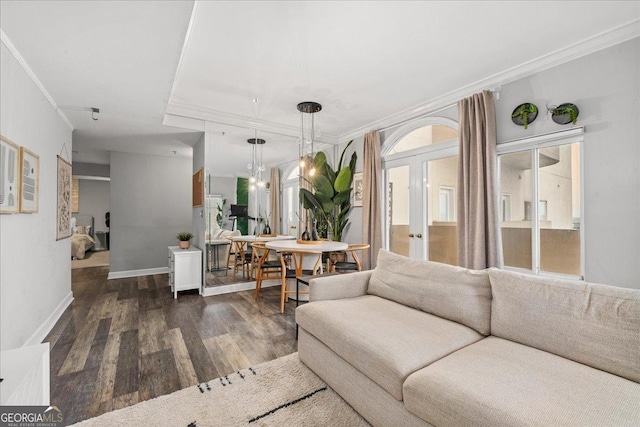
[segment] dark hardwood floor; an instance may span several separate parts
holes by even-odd
[[[295,352],[297,348],[295,337],[294,302],[287,303],[285,314],[279,314],[279,287],[263,289],[258,303],[253,301],[253,291],[249,291],[203,298],[195,291],[180,292],[175,301],[167,283],[167,274],[107,281],[108,266],[72,270],[74,300],[61,317],[45,340],[51,347],[51,404],[60,408],[69,424],[197,384]]]

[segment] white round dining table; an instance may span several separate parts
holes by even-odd
[[[299,243],[293,240],[288,240],[284,241],[272,241],[265,244],[267,248],[278,251],[280,253],[291,253],[294,260],[294,265],[296,273],[296,277],[301,277],[303,274],[303,265],[305,254],[311,259],[311,255],[315,255],[315,262],[312,270],[314,271],[319,268],[321,274],[322,272],[322,253],[341,251],[345,250],[349,247],[347,243],[331,241],[317,241],[313,243]]]

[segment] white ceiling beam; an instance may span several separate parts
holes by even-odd
[[[253,129],[269,133],[299,138],[301,130],[297,127],[266,121],[259,119],[218,111],[210,110],[174,103],[170,103],[167,108],[167,115],[171,115],[197,119],[220,124],[249,129]],[[318,142],[335,145],[339,144],[339,140],[337,136],[324,134],[317,139]]]

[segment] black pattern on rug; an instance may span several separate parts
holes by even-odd
[[[306,395],[294,400],[281,405],[271,410],[249,420],[248,423],[249,424],[253,423],[280,410],[291,406],[311,397],[319,392],[326,391],[327,387],[326,386],[322,388],[314,391]]]
[[[268,411],[249,420],[248,425],[273,414],[282,409],[290,407],[315,395],[316,394],[327,390],[328,386],[325,386],[296,399],[278,406]],[[246,376],[253,375],[257,375],[257,372],[251,367],[244,370],[244,373],[240,371],[226,376],[220,377],[217,380],[223,388],[234,383],[230,380],[236,381],[245,380]],[[206,392],[204,391],[212,391],[210,382],[215,385],[216,379],[208,382],[197,384],[197,388],[201,394]],[[188,427],[197,427],[197,421],[193,421],[186,426]]]

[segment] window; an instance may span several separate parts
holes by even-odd
[[[511,195],[506,193],[502,193],[501,198],[501,207],[500,205],[501,213],[501,220],[502,222],[507,221],[511,221]]]
[[[455,213],[455,188],[451,187],[444,186],[440,186],[439,191],[439,221],[449,222],[455,221],[454,211]]]
[[[580,228],[581,210],[581,157],[582,128],[575,138],[559,138],[557,134],[554,141],[545,141],[542,137],[533,138],[529,141],[518,141],[517,145],[504,144],[498,148],[499,156],[501,199],[501,226],[505,267],[530,270],[536,274],[549,274],[581,277],[583,268],[583,240]]]
[[[425,147],[434,144],[436,144],[453,140],[457,140],[458,134],[457,130],[449,126],[443,125],[427,125],[414,130],[405,136],[389,150],[388,154],[394,154]]]

